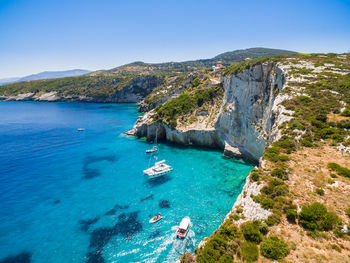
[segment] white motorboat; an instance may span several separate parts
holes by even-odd
[[[148,223],[153,223],[157,222],[163,218],[161,214],[159,213],[148,221],[150,222]]]
[[[146,150],[146,153],[152,153],[158,151],[158,147],[156,146],[154,146],[150,149]]]
[[[84,128],[79,128],[76,130],[80,131],[84,131],[86,129]]]
[[[143,174],[148,176],[150,179],[159,177],[169,173],[174,169],[169,165],[165,164],[165,160],[161,160],[163,161],[156,162],[154,166],[149,168],[145,170],[143,170]]]
[[[176,235],[177,233],[177,238],[183,239],[185,238],[187,234],[189,229],[192,225],[189,217],[185,216],[181,221],[178,229]]]

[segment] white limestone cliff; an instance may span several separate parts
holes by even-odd
[[[285,75],[275,62],[269,62],[263,64],[257,65],[238,74],[223,77],[224,94],[222,102],[214,123],[211,127],[178,127],[175,129],[170,129],[164,122],[152,123],[152,111],[146,114],[146,117],[136,123],[132,132],[130,133],[140,137],[146,137],[152,140],[158,132],[158,138],[182,144],[189,144],[219,148],[223,149],[226,156],[239,157],[243,157],[257,161],[262,155],[266,144],[272,142],[280,137],[280,133],[278,127],[281,123],[291,118],[289,114],[283,115],[287,112],[281,104],[289,96],[281,94],[282,88],[285,81]]]

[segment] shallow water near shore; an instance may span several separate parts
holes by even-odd
[[[174,168],[172,173],[157,180],[150,181],[142,175],[142,170],[153,164],[154,159],[144,152],[153,146],[144,140],[122,135],[131,127],[139,114],[133,104],[44,103],[26,102],[0,102],[0,108],[0,260],[8,256],[28,252],[32,262],[40,263],[79,262],[173,262],[184,252],[193,250],[203,238],[210,235],[220,224],[233,205],[244,184],[247,175],[253,166],[242,161],[224,159],[220,151],[187,147],[179,147],[169,144],[159,143],[158,161],[164,159]],[[175,234],[178,224],[184,216],[189,216],[194,224],[185,240],[177,240]],[[154,224],[149,224],[149,219],[158,212],[162,213],[164,219]],[[86,131],[77,131],[81,126]]]

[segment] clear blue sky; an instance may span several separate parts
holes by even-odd
[[[212,57],[222,52],[252,47],[267,47],[293,50],[306,53],[315,52],[350,52],[350,0],[321,0],[267,1],[200,0],[196,1],[166,0],[155,1],[151,0],[113,0],[90,1],[86,0],[0,0],[0,78],[20,76],[47,70],[62,70],[80,68],[93,70],[110,68],[134,61],[156,62],[175,61]]]

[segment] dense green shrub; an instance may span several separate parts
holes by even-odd
[[[264,158],[273,162],[278,162],[279,160],[280,148],[278,147],[270,147],[266,149],[265,148],[264,157]]]
[[[244,236],[247,241],[255,242],[256,243],[260,243],[262,239],[262,235],[259,229],[259,225],[256,223],[252,222],[248,222],[242,226],[242,231]]]
[[[338,216],[333,213],[329,212],[327,212],[324,216],[321,222],[321,226],[324,231],[329,231],[333,229],[338,224],[339,220]]]
[[[287,209],[286,211],[286,215],[287,219],[291,222],[295,222],[297,217],[297,213],[296,209]]]
[[[262,241],[260,246],[261,254],[265,257],[272,259],[278,260],[283,258],[289,254],[289,249],[287,245],[283,240],[276,237],[277,236],[272,236]]]
[[[276,177],[283,180],[288,180],[288,173],[286,169],[284,168],[277,168],[271,171],[271,176]]]
[[[287,153],[291,153],[294,149],[295,151],[296,145],[295,140],[285,135],[284,135],[276,142],[272,145],[285,149]]]
[[[350,170],[335,163],[328,163],[328,168],[338,173],[338,175],[346,177],[349,177],[350,179]]]
[[[302,146],[307,147],[313,147],[314,145],[310,140],[309,138],[306,138],[302,139],[300,143],[301,143]]]
[[[250,177],[253,181],[257,181],[255,182],[259,181],[260,176],[258,172],[254,170],[250,173]]]
[[[325,192],[322,188],[318,188],[317,190],[316,188],[316,193],[319,195],[323,196],[325,193]]]
[[[240,247],[241,254],[241,258],[246,262],[254,262],[258,260],[259,254],[258,247],[256,244],[256,243],[246,241],[242,243]]]
[[[276,212],[274,213],[267,218],[266,221],[265,221],[268,226],[272,226],[277,224],[280,223],[281,219],[281,214]]]
[[[253,197],[253,201],[260,204],[262,208],[267,209],[269,209],[273,207],[274,205],[274,200],[266,196],[261,195],[257,195]]]
[[[280,186],[276,186],[274,190],[273,196],[284,196],[288,194],[289,192],[287,185],[278,185]]]
[[[327,231],[331,230],[336,226],[339,221],[339,218],[334,214],[330,212],[327,212],[327,209],[323,204],[316,202],[312,204],[303,208],[300,213],[299,216],[299,220],[302,226],[307,229],[312,230],[322,230]]]
[[[340,116],[341,114],[341,116],[350,117],[350,109],[346,109],[342,112],[341,112]]]
[[[320,222],[324,216],[327,212],[326,208],[323,204],[316,202],[312,204],[303,208],[299,214],[300,223],[301,223],[303,227],[307,229],[314,230],[320,228],[319,226]]]

